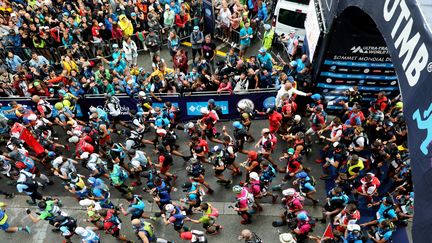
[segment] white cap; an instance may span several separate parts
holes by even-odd
[[[144,91],[140,91],[138,94],[139,97],[145,97],[146,95]]]
[[[86,233],[86,229],[85,229],[82,227],[78,227],[75,229],[75,233],[82,236],[83,235]]]
[[[361,231],[361,227],[357,224],[348,224],[347,229],[349,231]]]
[[[35,114],[31,114],[26,118],[30,121],[35,121],[37,119],[37,115]]]
[[[279,235],[279,239],[281,243],[295,243],[297,242],[294,238],[291,233],[284,233]]]
[[[209,114],[209,109],[208,111],[207,107],[201,107],[200,109],[200,113],[203,114]]]
[[[249,176],[250,178],[257,181],[258,179],[259,181],[259,177],[258,173],[254,172],[251,172]]]
[[[296,122],[300,122],[301,120],[301,116],[297,114],[297,115],[294,116],[294,121]]]
[[[174,209],[174,205],[170,204],[166,204],[168,205],[165,205],[165,210],[169,213],[173,212],[175,208]]]
[[[282,191],[283,196],[293,196],[296,192],[297,191],[293,188],[289,188]]]
[[[67,140],[71,143],[77,143],[79,140],[78,136],[73,136],[71,137]]]
[[[95,113],[93,112],[97,112],[97,111],[96,107],[92,106],[91,105],[89,109],[91,111],[89,112]]]
[[[263,128],[261,133],[263,134],[268,133],[271,131],[267,128]]]
[[[333,145],[334,149],[335,148],[339,145],[339,142],[334,142]]]
[[[246,103],[242,102],[238,104],[238,108],[243,110],[246,109]]]
[[[89,153],[87,152],[83,152],[85,153],[82,153],[80,157],[81,159],[85,159],[89,158]]]

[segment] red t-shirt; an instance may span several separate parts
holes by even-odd
[[[274,114],[269,115],[268,120],[269,118],[269,129],[271,133],[273,133],[277,131],[280,125],[280,123],[282,119],[282,115],[276,111],[272,113]]]

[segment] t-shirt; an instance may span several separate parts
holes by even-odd
[[[249,27],[248,29],[244,28],[241,29],[239,34],[241,38],[242,37],[245,37],[243,36],[249,35],[249,37],[248,38],[240,39],[240,45],[249,46],[250,46],[251,42],[251,40],[250,36],[253,35],[253,31],[252,28]]]
[[[216,46],[213,42],[209,43],[204,43],[202,49],[203,49],[203,53],[206,60],[208,60],[212,58],[215,54]]]
[[[269,122],[270,130],[273,131],[278,128],[282,119],[282,115],[280,113],[276,112],[272,113],[274,114],[269,115]]]

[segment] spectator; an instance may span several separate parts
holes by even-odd
[[[253,37],[253,31],[251,27],[250,26],[250,22],[246,22],[245,21],[244,26],[240,31],[240,49],[239,56],[241,59],[245,55],[247,50],[250,46],[251,44],[251,40]]]
[[[20,68],[23,63],[22,59],[18,56],[13,54],[13,53],[9,51],[6,58],[6,63],[9,69],[13,72],[17,72],[19,68]]]
[[[138,53],[138,49],[135,42],[133,41],[131,37],[126,37],[126,38],[123,42],[123,51],[125,55],[126,61],[127,61],[129,65],[133,65],[136,66],[137,64]]]
[[[199,30],[199,26],[194,26],[193,28],[193,32],[191,33],[190,40],[192,44],[192,58],[194,65],[195,63],[195,59],[197,52],[201,58],[203,56],[202,51],[202,45],[204,41],[204,37],[203,33]]]

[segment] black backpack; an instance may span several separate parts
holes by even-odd
[[[26,191],[31,192],[32,192],[37,190],[38,186],[37,182],[30,177],[26,175],[26,180],[23,182],[18,182],[18,184],[22,184],[27,186],[28,188],[24,190]]]
[[[197,177],[201,175],[204,175],[205,171],[205,170],[202,164],[200,163],[194,163],[196,164],[192,164],[189,169],[189,174],[194,177]]]

